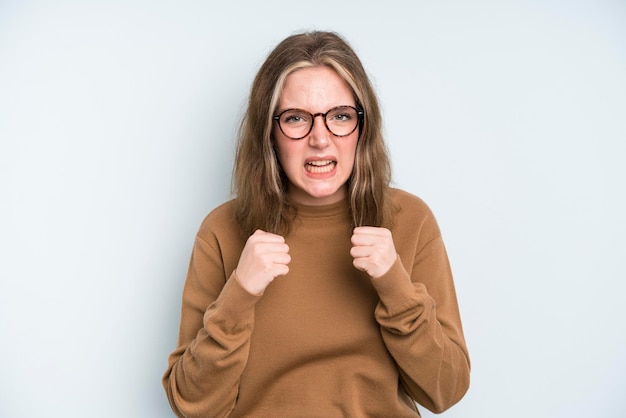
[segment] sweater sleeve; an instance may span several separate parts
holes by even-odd
[[[241,287],[234,273],[226,280],[222,261],[218,251],[198,237],[195,244],[186,281],[184,286],[178,347],[168,358],[168,368],[163,378],[163,383],[170,405],[178,417],[223,417],[228,415],[235,405],[240,378],[248,359],[249,346],[254,320],[254,307],[259,297],[250,294]]]
[[[461,399],[469,388],[470,363],[463,333],[452,275],[442,238],[438,235],[424,244],[420,244],[415,252],[410,269],[406,269],[400,256],[385,276],[371,280],[379,295],[380,300],[375,312],[376,318],[381,327],[381,334],[386,345],[399,367],[401,380],[411,397],[423,406],[436,413],[443,412]],[[434,229],[439,233],[435,223]]]

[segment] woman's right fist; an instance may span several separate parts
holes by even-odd
[[[288,265],[291,260],[289,253],[289,248],[282,236],[266,232],[261,230],[257,230],[248,238],[241,255],[236,270],[236,277],[243,288],[251,294],[259,295],[263,293],[266,287],[278,276],[287,274],[289,270]]]

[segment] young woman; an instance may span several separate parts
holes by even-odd
[[[233,179],[235,198],[213,210],[204,220],[197,235],[184,288],[178,348],[171,354],[163,382],[171,406],[178,417],[419,417],[415,402],[438,413],[458,402],[468,389],[470,368],[449,262],[435,218],[420,198],[391,187],[389,162],[381,131],[381,115],[374,92],[360,61],[348,44],[335,33],[313,32],[289,36],[272,51],[255,78],[240,132]]]

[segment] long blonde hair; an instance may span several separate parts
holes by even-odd
[[[287,234],[295,213],[287,198],[287,179],[278,160],[275,149],[275,141],[272,136],[273,116],[277,106],[286,78],[297,69],[313,66],[327,66],[335,70],[339,76],[345,80],[354,93],[357,106],[365,112],[359,128],[359,137],[353,171],[348,181],[350,208],[353,226],[379,226],[390,220],[389,185],[391,177],[390,163],[382,133],[381,113],[375,93],[360,60],[348,43],[335,33],[315,31],[293,35],[282,41],[269,55],[259,70],[253,82],[245,115],[240,126],[233,173],[233,191],[235,195],[236,218],[243,234],[247,236],[257,229],[280,234]]]

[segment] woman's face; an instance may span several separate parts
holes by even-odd
[[[336,137],[326,127],[323,116],[316,116],[310,133],[301,139],[295,140],[288,137],[281,131],[278,122],[274,122],[273,133],[278,149],[278,159],[289,181],[288,193],[291,199],[297,203],[308,205],[321,205],[334,203],[343,199],[347,192],[347,181],[353,171],[359,129],[346,136]],[[349,86],[335,71],[328,67],[320,66],[300,69],[289,75],[286,80],[275,115],[289,109],[302,109],[312,114],[323,113],[338,106],[349,106],[356,107],[353,94]]]

